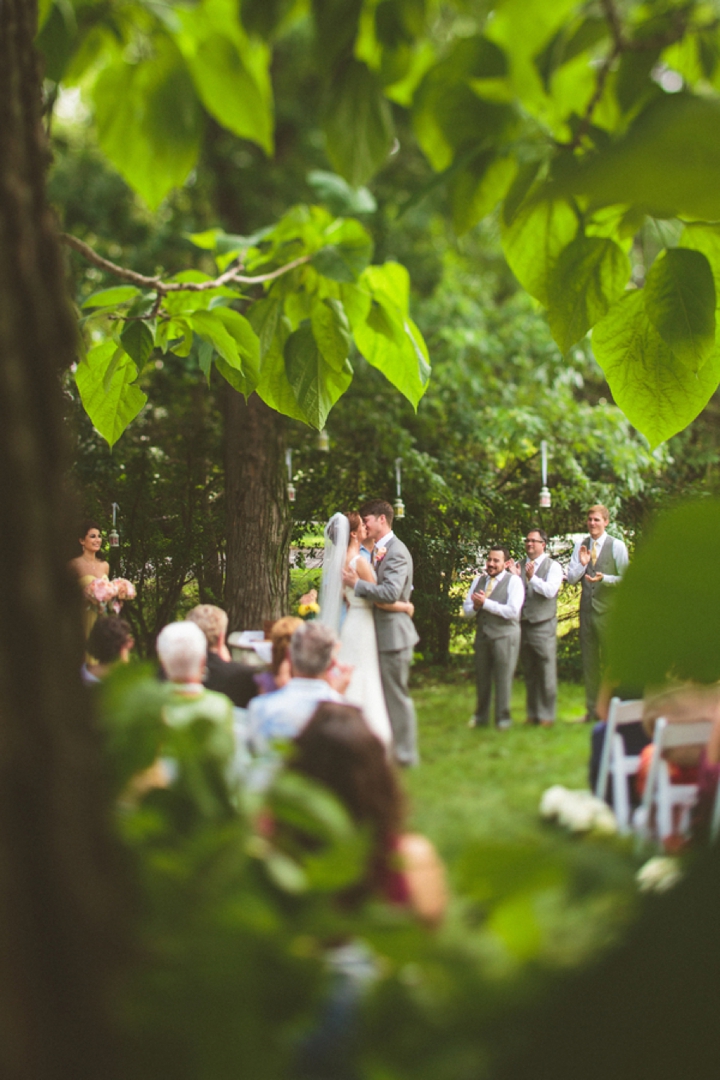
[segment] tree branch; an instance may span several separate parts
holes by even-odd
[[[105,271],[141,287],[153,290],[158,293],[158,302],[164,296],[172,292],[204,292],[230,283],[245,284],[258,284],[274,280],[310,261],[311,255],[301,256],[278,268],[265,274],[253,276],[240,275],[238,268],[228,270],[217,278],[207,282],[163,282],[160,277],[150,277],[117,265],[96,253],[88,244],[69,234],[61,233],[60,238],[65,244],[83,256],[88,262]]]
[[[612,48],[598,69],[595,88],[583,115],[579,126],[572,140],[567,143],[557,143],[559,148],[573,150],[577,149],[589,130],[594,112],[601,99],[609,73],[618,57],[627,52],[637,52],[661,50],[681,40],[687,29],[687,14],[682,11],[675,12],[674,26],[663,34],[631,40],[625,37],[620,17],[613,0],[600,0],[604,16],[610,31],[613,43]],[[697,28],[698,32],[716,28],[719,20]]]

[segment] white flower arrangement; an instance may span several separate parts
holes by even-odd
[[[605,835],[614,835],[617,831],[617,821],[610,807],[603,801],[594,796],[591,792],[582,790],[570,790],[560,785],[555,785],[545,791],[541,799],[539,810],[542,817],[547,820],[556,820],[558,824],[575,833],[593,832]]]
[[[666,856],[656,856],[649,859],[638,871],[636,875],[636,881],[641,892],[653,892],[664,893],[674,887],[684,876],[678,859]]]

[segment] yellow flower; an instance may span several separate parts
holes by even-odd
[[[308,603],[299,604],[298,613],[301,617],[305,617],[311,613],[318,614],[320,610],[319,605],[315,602]]]

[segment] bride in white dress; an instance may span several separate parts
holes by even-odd
[[[372,601],[356,596],[353,589],[342,585],[342,569],[352,566],[361,579],[375,583],[376,577],[373,567],[360,553],[360,545],[368,534],[359,513],[346,514],[335,513],[326,526],[319,620],[338,633],[341,641],[340,661],[353,665],[354,671],[345,696],[347,701],[361,708],[369,727],[387,747],[391,746],[392,734],[381,681]],[[405,611],[412,615],[415,607],[409,602],[399,601],[393,604],[381,605],[385,610]]]

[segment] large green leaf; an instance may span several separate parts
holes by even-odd
[[[250,307],[248,315],[250,324],[258,337],[260,348],[261,362],[272,346],[278,330],[283,308],[282,299],[273,295],[257,302]]]
[[[350,329],[347,317],[340,301],[328,298],[314,304],[311,313],[311,325],[314,338],[326,362],[338,373],[342,370],[349,356],[351,341]]]
[[[323,238],[327,243],[312,256],[312,264],[319,273],[336,281],[349,282],[356,280],[369,263],[373,250],[372,239],[364,227],[352,219],[339,219],[325,231]]]
[[[107,288],[93,294],[84,300],[82,307],[84,309],[88,308],[115,307],[128,302],[141,295],[138,288],[130,285]]]
[[[51,3],[46,1],[38,5],[38,25],[40,29],[35,43],[44,60],[43,77],[57,83],[62,79],[69,60],[77,44],[77,23],[72,3]]]
[[[154,339],[153,334],[146,322],[140,319],[134,319],[125,324],[120,340],[124,349],[136,364],[141,371],[152,353],[154,346]]]
[[[496,157],[492,150],[480,155],[454,173],[450,184],[453,224],[456,232],[461,235],[469,230],[480,220],[493,210],[498,201],[504,197],[516,174],[517,166],[512,156]]]
[[[720,575],[715,569],[713,559],[687,557],[681,573],[668,573],[668,562],[674,554],[714,552],[720,530],[720,503],[715,499],[680,506],[658,517],[638,548],[617,592],[608,635],[609,666],[615,681],[643,686],[660,686],[671,680],[690,680],[696,683],[715,683],[720,677],[720,650],[716,647],[720,636]]]
[[[99,142],[103,151],[127,182],[154,210],[172,189],[182,185],[196,162],[200,141],[200,112],[192,83],[180,53],[168,38],[157,38],[154,56],[132,64],[120,59],[107,66],[101,73],[93,88]]]
[[[331,408],[347,389],[352,381],[352,368],[347,360],[339,372],[328,364],[319,348],[309,323],[305,323],[290,335],[285,344],[284,352],[287,377],[300,408],[312,426],[319,430],[323,428]]]
[[[211,312],[223,325],[235,342],[242,363],[239,369],[234,365],[221,358],[216,359],[216,366],[220,372],[232,386],[247,398],[256,388],[260,374],[260,342],[248,320],[234,310],[224,307],[218,307]]]
[[[312,170],[307,175],[306,180],[315,193],[319,201],[328,206],[331,212],[339,215],[375,213],[377,207],[376,200],[367,187],[355,188],[351,187],[342,177],[330,172],[319,170]]]
[[[138,373],[132,360],[114,340],[107,340],[91,348],[76,368],[75,378],[84,408],[98,431],[112,447],[124,431],[145,405],[148,397],[134,384]]]
[[[256,391],[260,398],[271,408],[282,414],[308,424],[312,423],[299,404],[288,379],[282,343],[275,341],[263,357],[258,385]]]
[[[267,72],[270,56],[267,46],[258,42],[251,43],[241,31],[234,17],[233,6],[215,3],[214,8],[227,10],[227,21],[217,27],[207,17],[207,5],[183,12],[181,18],[186,31],[178,39],[203,105],[216,120],[230,131],[257,144],[269,155],[273,153],[273,114],[271,89]]]
[[[642,290],[634,290],[615,304],[595,328],[592,339],[593,351],[606,376],[616,402],[634,426],[645,435],[653,448],[685,428],[705,406],[720,382],[720,351],[716,350],[697,374],[693,374],[675,356],[647,317]]]
[[[523,204],[509,223],[503,225],[502,234],[503,247],[508,263],[518,280],[528,292],[547,306],[549,301],[548,286],[551,273],[560,254],[574,238],[578,228],[578,220],[572,208],[562,199],[543,199],[530,197]]]
[[[216,365],[221,374],[238,390],[247,397],[255,388],[259,377],[260,345],[258,338],[248,321],[238,313],[227,308],[219,307],[211,311],[197,311],[187,317],[187,322],[203,339],[211,343],[219,355]]]
[[[432,70],[420,89],[414,106],[413,123],[420,146],[435,170],[442,171],[449,168],[458,152],[474,148],[484,150],[497,145],[510,132],[516,121],[515,111],[510,105],[482,99],[465,83],[453,81],[436,85]]]
[[[389,104],[384,96],[377,76],[359,61],[352,60],[344,64],[331,90],[325,121],[325,127],[328,143],[328,154],[336,170],[354,187],[359,187],[371,178],[387,160],[393,140],[393,125]]]
[[[661,253],[649,271],[644,292],[646,313],[655,328],[677,358],[693,372],[701,368],[715,347],[715,320],[716,292],[711,266],[703,253],[685,248],[674,248]]]
[[[381,266],[369,266],[360,279],[361,289],[343,285],[341,289],[344,304],[358,349],[370,364],[381,370],[385,376],[416,408],[428,385],[430,374],[429,358],[426,345],[417,327],[409,316],[409,277],[405,267],[389,261]]]
[[[595,205],[635,204],[660,217],[679,215],[711,220],[720,219],[720,141],[717,134],[720,127],[720,101],[715,97],[696,97],[685,93],[661,95],[640,114],[623,137],[606,150],[576,168],[569,158],[566,162],[568,168],[563,178],[563,185],[567,190],[589,195]]]
[[[548,306],[548,321],[554,338],[564,353],[606,314],[610,306],[622,293],[627,283],[630,270],[628,258],[616,242],[606,238],[578,236],[561,252],[552,270],[547,284]]]
[[[680,239],[680,247],[702,252],[709,262],[715,282],[716,302],[720,303],[720,223],[691,222],[686,225]]]

